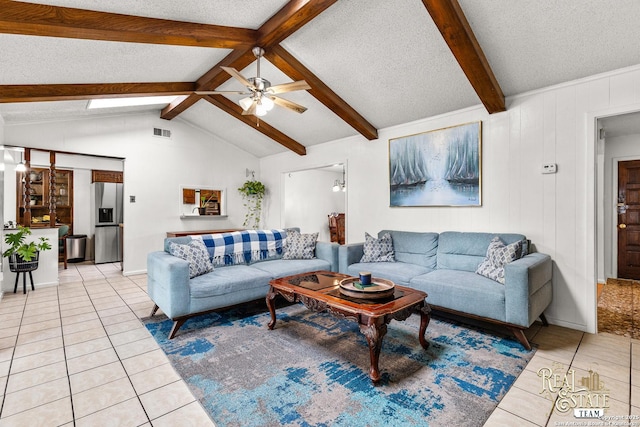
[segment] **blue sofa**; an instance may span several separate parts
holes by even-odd
[[[149,253],[147,257],[147,282],[148,294],[155,304],[151,316],[160,308],[174,323],[168,338],[173,338],[180,327],[191,317],[266,297],[269,287],[269,283],[272,279],[311,271],[323,270],[338,271],[338,243],[316,242],[315,259],[283,259],[281,255],[247,264],[241,264],[216,266],[213,271],[190,279],[188,262],[169,253],[169,243],[187,244],[192,240],[192,236],[165,238],[164,250]]]
[[[500,283],[475,273],[477,267],[484,260],[492,238],[499,236],[506,245],[527,238],[520,234],[457,232],[445,232],[441,233],[382,230],[378,235],[379,239],[387,231],[392,237],[396,262],[383,262],[361,263],[364,243],[349,244],[339,248],[339,272],[356,276],[361,271],[370,271],[373,276],[390,280],[397,284],[422,290],[428,294],[427,301],[434,309],[504,325],[510,329],[525,348],[532,349],[523,331],[539,317],[544,325],[548,325],[543,313],[552,300],[552,261],[548,255],[534,252],[505,265],[505,284]]]

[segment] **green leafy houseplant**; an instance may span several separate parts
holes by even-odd
[[[243,225],[245,227],[251,226],[254,229],[258,229],[260,225],[262,202],[266,192],[266,187],[260,181],[252,180],[247,180],[238,190],[241,194],[243,198],[245,208],[247,208],[247,211]]]
[[[48,238],[41,237],[37,243],[33,242],[25,243],[26,236],[32,233],[30,227],[18,226],[18,231],[14,233],[6,234],[4,239],[5,243],[9,245],[8,249],[3,252],[3,257],[10,257],[15,254],[20,259],[29,263],[35,256],[38,251],[43,251],[53,249],[49,242]]]

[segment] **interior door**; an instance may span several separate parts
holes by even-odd
[[[618,220],[618,278],[635,279],[640,280],[640,160],[633,161],[622,161],[618,163],[618,202],[617,206]]]

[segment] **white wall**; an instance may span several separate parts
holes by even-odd
[[[604,281],[608,278],[617,276],[617,205],[618,162],[623,161],[640,159],[640,135],[629,135],[613,138],[607,138],[605,142],[604,159],[604,183],[603,208],[604,216],[603,220],[604,272],[603,276],[599,274],[598,279]]]
[[[281,175],[286,170],[307,165],[349,162],[349,190],[347,194],[347,234],[350,242],[363,241],[365,231],[376,233],[381,229],[444,231],[449,230],[524,233],[531,239],[538,251],[549,254],[554,260],[554,299],[546,314],[550,322],[595,333],[595,286],[596,278],[595,231],[595,123],[597,117],[640,109],[640,68],[635,67],[508,98],[506,112],[490,115],[480,106],[381,130],[377,141],[366,141],[360,136],[311,147],[304,159],[288,152],[261,159],[262,179],[274,192],[282,188]],[[388,161],[388,139],[479,120],[483,121],[482,180],[483,207],[389,208]],[[271,204],[265,220],[269,226],[278,227],[282,222],[282,205]],[[558,163],[558,173],[551,175],[540,174],[543,163]]]
[[[320,170],[309,170],[296,172],[286,173],[284,177],[284,219],[282,227],[300,227],[302,233],[319,232],[318,240],[329,242],[330,238],[328,226],[328,215],[334,212],[345,212],[345,195],[342,191],[334,192],[332,187],[335,180],[342,181],[342,172],[338,173]]]
[[[3,147],[0,151],[0,189],[4,189],[5,164],[4,163],[5,151]],[[4,210],[4,204],[3,197],[0,197],[0,226],[3,226],[5,221]],[[4,145],[4,119],[0,115],[0,146]],[[4,241],[0,241],[0,253],[4,252]],[[0,270],[0,280],[4,279],[3,278],[3,272],[1,267]],[[2,194],[4,195],[4,190],[3,190]]]
[[[241,227],[244,216],[241,198],[236,190],[245,180],[245,168],[256,170],[256,176],[259,180],[259,162],[256,157],[234,147],[220,139],[180,120],[167,121],[160,119],[158,113],[80,119],[71,121],[5,125],[5,144],[12,145],[125,158],[124,167],[124,274],[132,274],[146,271],[146,257],[149,252],[162,249],[165,232],[170,231]],[[228,218],[180,219],[181,187],[194,185],[227,189]],[[153,126],[171,130],[171,139],[152,137]],[[129,203],[129,195],[136,195],[136,203]]]

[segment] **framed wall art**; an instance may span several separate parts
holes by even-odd
[[[390,207],[409,206],[481,206],[481,141],[482,129],[481,122],[474,122],[389,140],[389,163]]]

